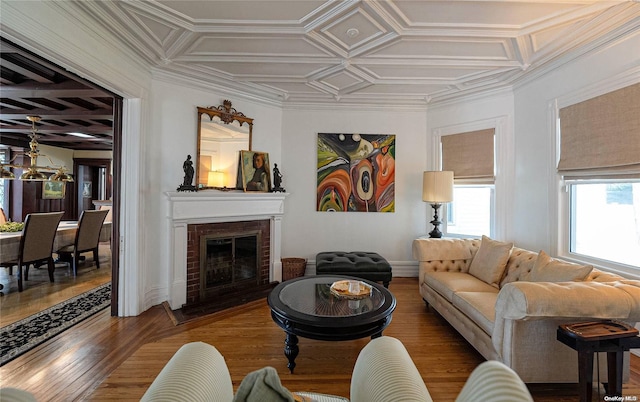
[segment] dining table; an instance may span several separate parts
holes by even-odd
[[[2,261],[8,261],[17,260],[19,255],[20,241],[22,235],[22,231],[16,232],[0,232],[0,253]],[[78,227],[78,221],[61,221],[58,226],[55,237],[53,247],[54,252],[62,247],[74,243],[76,234]],[[111,232],[112,222],[104,222],[100,234],[100,242],[106,242],[111,240]]]

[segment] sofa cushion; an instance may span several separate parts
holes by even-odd
[[[482,242],[469,267],[469,273],[494,287],[498,288],[514,243],[508,243],[496,241],[482,235]]]
[[[495,321],[495,304],[498,296],[498,292],[456,292],[453,296],[453,305],[463,312],[466,316],[473,320],[486,334],[491,335],[493,330],[493,325]]]
[[[425,276],[425,283],[450,302],[452,302],[454,293],[459,292],[489,292],[498,293],[498,290],[490,285],[466,273],[456,272],[431,272]]]
[[[585,281],[608,282],[612,282],[621,280],[625,279],[621,276],[613,273],[601,271],[595,268],[594,268],[585,280]]]
[[[594,267],[590,265],[579,265],[554,259],[541,250],[539,253],[533,268],[526,279],[531,282],[558,282],[581,281],[587,278]]]
[[[505,284],[518,281],[523,280],[528,276],[534,265],[537,258],[537,253],[514,246],[512,250],[502,279],[500,285],[501,289]]]
[[[639,296],[640,292],[633,294],[633,290],[623,286],[621,282],[603,283],[593,282],[559,282],[561,283],[520,281],[508,284],[500,291],[496,304],[496,320],[535,320],[544,318],[563,319],[613,319],[634,320],[632,308],[637,307],[637,303],[630,301],[635,297]]]
[[[476,252],[478,247],[477,243],[479,243],[478,239],[440,238],[422,238],[414,240],[412,247],[413,258],[419,261],[452,260],[471,260]]]

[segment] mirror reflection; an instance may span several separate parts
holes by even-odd
[[[197,174],[196,181],[198,189],[214,188],[219,189],[232,189],[237,188],[237,184],[240,150],[251,150],[251,143],[253,119],[247,117],[233,108],[230,101],[225,100],[221,106],[208,108],[198,107],[198,149]]]

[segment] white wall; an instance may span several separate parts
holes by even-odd
[[[496,224],[494,238],[504,240],[511,239],[513,230],[511,218],[513,197],[513,174],[514,166],[513,149],[513,118],[514,114],[513,105],[513,96],[511,90],[505,90],[495,94],[430,107],[428,113],[428,138],[429,148],[432,155],[430,169],[438,170],[437,150],[434,150],[438,141],[438,135],[443,135],[474,131],[480,129],[495,128],[496,160],[497,169],[495,186],[496,190],[495,208]]]
[[[225,98],[231,100],[235,109],[254,119],[252,149],[269,153],[271,164],[281,162],[281,153],[282,113],[279,107],[268,106],[245,98],[241,96],[203,88],[194,88],[190,84],[154,79],[150,95],[150,102],[148,139],[144,145],[147,163],[145,176],[140,190],[147,201],[144,210],[145,232],[144,247],[146,260],[143,284],[144,288],[144,309],[167,300],[169,273],[169,249],[170,241],[168,200],[165,193],[175,191],[182,182],[184,174],[182,166],[187,155],[191,155],[196,167],[197,137],[197,107],[219,106]]]
[[[74,151],[67,149],[39,144],[38,148],[40,155],[38,158],[38,165],[41,166],[52,166],[50,167],[64,166],[69,174],[73,174],[73,165]]]
[[[28,1],[3,1],[1,19],[3,36],[126,98],[125,107],[121,232],[120,315],[135,315],[166,299],[168,282],[168,252],[169,238],[165,192],[174,191],[182,181],[182,164],[187,154],[196,155],[196,106],[217,106],[224,99],[231,99],[236,109],[255,119],[253,149],[270,153],[270,163],[278,163],[288,192],[283,223],[283,255],[313,258],[318,251],[337,249],[377,251],[389,259],[398,271],[416,269],[411,254],[411,240],[427,233],[430,207],[421,201],[421,172],[434,167],[432,136],[434,129],[500,118],[505,120],[505,141],[500,157],[513,165],[514,180],[501,183],[504,189],[501,212],[507,225],[501,237],[512,239],[520,246],[532,249],[548,249],[555,236],[553,215],[550,211],[549,176],[553,169],[552,134],[548,126],[548,101],[639,66],[640,33],[592,56],[574,61],[567,66],[515,89],[514,94],[504,93],[430,108],[428,112],[391,110],[350,110],[337,107],[333,110],[285,110],[249,99],[241,94],[230,94],[202,86],[196,89],[185,83],[156,78],[130,54],[124,53],[110,34],[93,25],[87,26],[64,9],[75,7],[72,2]],[[315,211],[316,161],[316,136],[317,132],[370,133],[397,134],[396,175],[396,213],[323,213]]]
[[[537,251],[543,249],[553,253],[557,252],[557,198],[555,194],[555,131],[550,121],[551,111],[549,105],[554,99],[574,95],[590,87],[601,86],[609,80],[615,80],[616,76],[628,74],[640,67],[640,34],[636,34],[624,40],[618,41],[586,57],[582,57],[513,89],[513,93],[507,92],[482,98],[462,100],[432,107],[428,111],[428,130],[431,137],[435,131],[452,127],[470,125],[502,116],[506,117],[505,146],[497,156],[497,163],[503,167],[502,174],[508,176],[500,188],[496,182],[497,197],[504,197],[496,212],[499,225],[506,224],[503,231],[497,238],[514,241],[517,246]],[[499,171],[497,181],[502,179]]]
[[[334,250],[351,251],[373,251],[379,253],[390,261],[397,273],[411,266],[417,271],[411,255],[411,243],[413,239],[427,233],[427,206],[421,199],[422,173],[427,167],[426,111],[368,110],[348,110],[335,108],[335,110],[285,110],[283,118],[282,161],[279,167],[283,177],[283,186],[290,195],[286,198],[283,225],[283,257],[303,257],[314,261],[317,252]],[[395,213],[338,212],[316,212],[317,154],[317,133],[396,134]]]
[[[113,159],[113,151],[85,150],[77,150],[79,151],[74,151],[73,156],[75,158],[82,158],[103,159]]]
[[[555,183],[556,156],[555,151],[555,135],[550,120],[552,111],[548,106],[554,99],[573,95],[597,86],[606,86],[608,81],[615,80],[617,76],[636,70],[640,67],[640,32],[636,33],[625,40],[614,43],[586,57],[582,57],[514,90],[515,123],[515,138],[516,180],[514,210],[510,219],[513,229],[513,239],[522,247],[536,250],[543,249],[555,254],[557,250],[557,201]]]

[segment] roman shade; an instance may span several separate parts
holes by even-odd
[[[639,83],[560,109],[560,158],[557,169],[566,179],[576,179],[587,176],[591,178],[640,178],[640,83]]]
[[[447,171],[453,171],[456,183],[465,182],[492,184],[494,181],[494,140],[495,128],[488,129],[443,136],[441,137],[442,149],[442,170]]]

